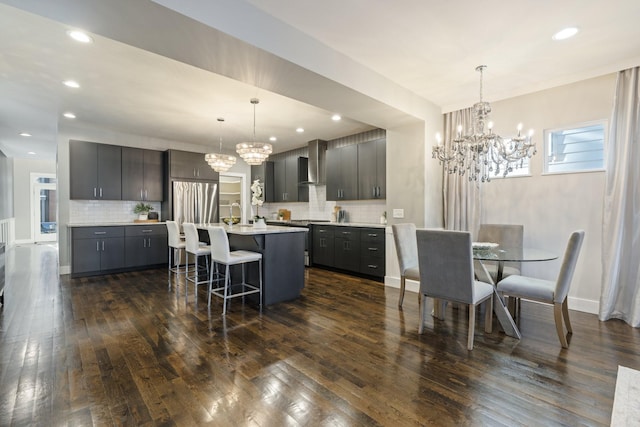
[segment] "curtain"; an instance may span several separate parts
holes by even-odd
[[[607,159],[606,181],[603,220],[603,247],[602,251],[603,279],[599,318],[604,321],[613,318],[621,319],[635,327],[640,326],[640,260],[640,98],[639,78],[640,67],[619,72],[611,122]]]
[[[480,181],[469,181],[468,174],[460,175],[456,173],[449,174],[445,168],[443,179],[444,217],[444,223],[445,229],[450,230],[470,231],[473,236],[477,236],[480,222],[481,202]],[[456,135],[458,125],[462,125],[462,129],[469,129],[472,125],[472,107],[444,114],[444,144],[449,144]]]

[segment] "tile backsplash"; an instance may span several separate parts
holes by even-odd
[[[93,200],[70,200],[70,222],[80,224],[101,222],[99,223],[118,222],[132,222],[139,216],[133,213],[133,209],[138,202],[132,201],[115,201]],[[154,211],[160,215],[161,206],[161,202],[147,202],[154,207]]]

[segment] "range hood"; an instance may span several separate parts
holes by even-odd
[[[325,164],[326,158],[327,142],[322,140],[317,139],[308,142],[308,181],[302,183],[302,184],[315,185],[326,185],[326,168]]]

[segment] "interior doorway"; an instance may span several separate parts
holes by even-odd
[[[33,243],[57,241],[57,182],[55,174],[42,174],[32,173],[32,199],[31,208],[33,221],[32,224]]]
[[[245,183],[246,175],[233,173],[220,173],[220,200],[219,205],[220,219],[231,216],[240,217],[240,223],[246,224],[247,222],[245,201],[247,200],[245,196]]]

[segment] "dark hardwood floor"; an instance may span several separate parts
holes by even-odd
[[[342,426],[362,425],[407,426],[430,425],[609,425],[618,364],[640,370],[640,332],[619,321],[599,322],[597,316],[571,311],[574,332],[568,350],[562,349],[556,335],[551,307],[523,302],[519,323],[524,338],[519,341],[496,331],[485,335],[478,317],[474,351],[466,351],[466,310],[448,308],[445,322],[429,319],[425,334],[419,337],[417,295],[408,292],[402,311],[397,308],[398,291],[374,282],[315,269],[307,269],[307,283],[300,300],[268,307],[261,314],[253,307],[234,300],[225,320],[219,299],[215,299],[209,312],[203,287],[195,300],[192,284],[185,299],[184,281],[168,291],[166,269],[70,280],[69,276],[58,276],[55,249],[46,245],[17,246],[8,253],[6,305],[0,313],[0,426],[85,425]]]

